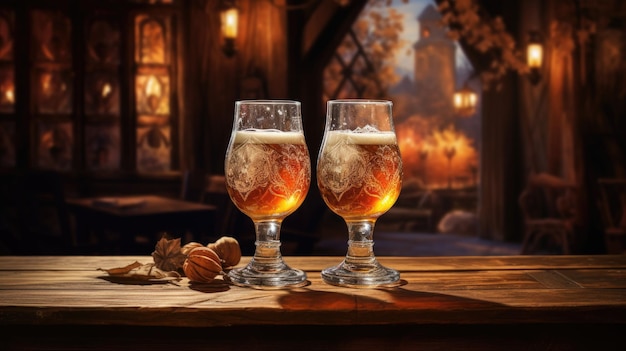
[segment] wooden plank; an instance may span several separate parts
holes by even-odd
[[[405,272],[442,271],[508,270],[541,269],[575,269],[626,268],[626,255],[568,256],[469,256],[447,257],[394,257],[382,256],[377,258],[381,263]],[[148,254],[144,256],[65,256],[61,259],[57,256],[0,256],[0,270],[22,270],[37,269],[60,270],[89,270],[95,268],[110,268],[122,266],[137,261],[144,263],[152,262],[152,257]],[[321,256],[293,257],[287,256],[283,259],[291,266],[308,271],[319,271],[324,268],[339,264],[343,258],[334,256]],[[244,265],[249,261],[250,257],[243,257],[240,265]]]
[[[599,288],[626,289],[626,272],[621,270],[603,270],[600,276],[597,270],[568,270],[563,273],[555,271],[528,271],[514,270],[512,271],[479,271],[421,272],[402,272],[403,288],[419,289],[423,291],[462,290],[473,290],[484,289],[497,290],[553,288]],[[0,290],[20,289],[70,289],[115,290],[138,289],[137,285],[115,284],[105,279],[109,278],[105,272],[95,270],[87,271],[47,271],[29,270],[27,271],[0,271]],[[308,272],[308,281],[323,284],[317,272]],[[188,286],[187,280],[183,278],[182,282],[173,282],[169,285]],[[217,276],[217,282],[222,277]]]
[[[93,270],[99,268],[109,268],[120,267],[138,261],[142,263],[148,263],[153,262],[153,258],[149,255],[143,255],[141,256],[41,256],[0,256],[0,271],[8,270],[13,271],[38,270],[54,271],[89,270]]]
[[[452,290],[463,289],[518,289],[541,288],[542,284],[528,275],[526,271],[479,271],[421,272],[402,272],[403,283],[418,287],[423,290],[444,289]],[[38,270],[16,271],[0,271],[0,290],[13,289],[78,289],[82,288],[99,289],[123,289],[125,285],[113,284],[105,279],[110,277],[104,272],[93,269],[88,271],[52,271]],[[308,271],[308,280],[322,283],[318,272]],[[125,286],[132,288],[133,284]]]
[[[553,288],[559,288],[563,289],[568,288],[578,288],[581,286],[579,284],[556,271],[550,271],[538,271],[528,272],[527,274],[532,277],[546,287]]]
[[[335,325],[358,324],[425,324],[440,323],[487,324],[510,323],[626,323],[626,303],[607,303],[607,301],[626,301],[626,290],[591,289],[585,297],[573,290],[546,290],[508,291],[508,295],[489,290],[458,291],[443,293],[418,292],[407,290],[391,291],[387,295],[344,292],[318,290],[303,292],[257,292],[253,295],[233,289],[227,293],[219,293],[212,295],[201,295],[186,291],[162,290],[155,299],[139,292],[89,296],[85,298],[86,291],[60,291],[51,298],[49,293],[42,291],[34,291],[25,296],[16,291],[3,292],[2,297],[12,301],[21,301],[1,309],[0,324],[110,324],[178,326],[217,326],[263,324],[281,325],[302,324]]]
[[[95,275],[79,279],[75,276],[46,279],[42,282],[28,282],[29,277],[14,284],[2,282],[0,306],[70,306],[77,307],[86,306],[163,307],[198,306],[199,302],[216,303],[221,307],[262,308],[286,308],[282,303],[288,295],[299,301],[301,306],[318,305],[319,309],[355,308],[353,300],[361,297],[391,306],[401,304],[403,308],[409,305],[413,297],[418,305],[425,302],[419,298],[430,294],[477,299],[510,306],[578,306],[584,304],[603,304],[609,306],[626,306],[626,299],[613,299],[624,294],[626,289],[605,288],[589,289],[551,289],[529,277],[527,284],[508,286],[502,282],[518,279],[517,274],[512,280],[506,275],[500,275],[502,281],[494,280],[494,275],[483,281],[479,279],[469,285],[448,286],[449,281],[461,280],[456,273],[451,280],[444,276],[440,283],[434,274],[427,285],[424,279],[414,274],[407,274],[409,283],[398,288],[384,289],[353,289],[333,286],[323,283],[319,277],[311,277],[309,286],[300,289],[269,291],[248,289],[229,285],[218,279],[213,284],[199,285],[190,284],[186,278],[177,284],[135,285],[116,284],[99,279]]]
[[[185,278],[175,284],[134,285],[118,284],[102,279],[105,273],[95,269],[119,267],[135,261],[149,261],[151,256],[119,256],[115,257],[0,257],[0,324],[46,324],[168,326],[292,325],[449,324],[458,324],[601,323],[626,323],[626,275],[622,258],[610,256],[588,257],[556,257],[472,258],[380,258],[385,265],[400,267],[403,286],[386,289],[352,289],[325,284],[318,273],[322,268],[341,259],[336,257],[293,257],[288,259],[289,265],[308,267],[309,285],[298,289],[267,291],[233,286],[219,279],[211,284],[192,284]],[[577,268],[581,261],[591,263],[584,268]]]
[[[562,275],[575,282],[582,287],[587,288],[626,288],[626,269],[603,269],[600,275],[597,270],[583,269],[577,270],[559,270],[558,272]]]

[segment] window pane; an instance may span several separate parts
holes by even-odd
[[[73,134],[71,122],[62,122],[58,123],[39,121],[37,132],[38,137],[37,158],[37,162],[38,166],[47,169],[68,170],[72,167],[73,151]]]
[[[135,58],[136,62],[141,63],[167,64],[169,55],[169,39],[171,36],[168,18],[158,18],[144,14],[140,14],[135,19]]]
[[[15,94],[14,73],[13,65],[10,65],[0,65],[0,113],[13,113],[14,111]]]
[[[5,11],[0,10],[0,61],[11,61],[13,58],[13,49],[14,17],[13,12]]]
[[[35,10],[32,13],[31,23],[33,51],[35,61],[64,62],[71,60],[71,24],[69,18],[65,15],[59,12]]]
[[[120,165],[121,146],[120,141],[120,127],[118,122],[105,122],[103,123],[90,123],[85,126],[86,153],[87,167],[91,170],[112,170],[119,169]]]
[[[51,69],[41,68],[35,70],[35,85],[33,89],[35,93],[35,104],[37,113],[46,114],[68,114],[72,112],[73,88],[72,71],[69,69]]]
[[[330,62],[326,67],[323,73],[324,75],[324,90],[325,94],[329,96],[333,96],[337,94],[337,90],[343,76],[343,67],[340,63],[338,57],[333,57]]]
[[[140,14],[135,17],[135,59],[137,66],[135,77],[135,109],[137,116],[137,143],[136,166],[139,171],[150,172],[166,171],[171,168],[171,115],[170,97],[171,93],[170,60],[170,39],[172,35],[169,17],[146,14]]]
[[[166,171],[171,168],[171,133],[169,125],[161,127],[156,124],[146,126],[137,127],[137,138],[138,142],[137,155],[137,167],[139,171],[151,172]]]
[[[106,70],[98,70],[86,73],[85,84],[85,113],[89,115],[119,115],[119,108],[120,104],[119,97],[119,83],[116,71]]]
[[[139,74],[136,78],[136,109],[139,114],[157,114],[166,115],[170,113],[169,84],[169,78],[167,75],[151,74]]]
[[[86,59],[88,64],[119,64],[119,53],[120,41],[119,24],[115,22],[102,19],[97,19],[89,24],[88,36],[86,48],[87,52]]]

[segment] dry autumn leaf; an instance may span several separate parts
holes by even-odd
[[[133,283],[146,283],[167,282],[180,279],[181,278],[180,274],[174,271],[165,271],[158,268],[153,264],[142,264],[137,261],[126,266],[108,269],[98,268],[102,271],[107,272],[111,281]]]
[[[152,254],[156,267],[165,271],[176,271],[181,269],[186,258],[186,256],[181,250],[181,238],[170,239],[163,237],[156,244],[155,250]]]

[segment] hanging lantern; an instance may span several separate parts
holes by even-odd
[[[454,93],[453,99],[453,103],[455,110],[456,114],[461,117],[470,117],[475,115],[478,98],[477,94],[470,88],[466,83],[463,88]]]
[[[540,40],[540,35],[536,32],[531,32],[529,40],[527,47],[527,64],[530,70],[529,75],[529,79],[532,84],[537,84],[541,79],[541,72],[540,72],[543,62],[543,46]]]
[[[236,52],[236,47],[235,43],[238,33],[239,11],[234,0],[224,0],[220,9],[221,29],[221,33],[223,40],[222,50],[229,57],[233,56]]]

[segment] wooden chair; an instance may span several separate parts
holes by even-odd
[[[604,226],[605,246],[608,254],[626,254],[626,179],[622,178],[604,178],[598,180],[600,188],[600,197],[599,206],[601,213]]]
[[[577,223],[576,200],[578,188],[577,186],[553,175],[542,173],[531,175],[525,188],[519,198],[519,204],[524,216],[524,222],[525,230],[521,254],[551,254],[555,253],[570,254],[575,243]]]

